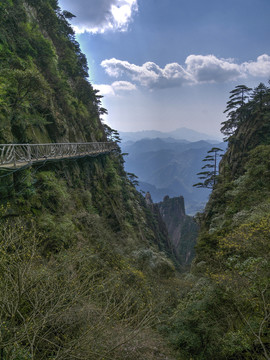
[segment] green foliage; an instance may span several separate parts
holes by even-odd
[[[205,212],[200,218],[202,232],[200,236],[192,275],[179,280],[173,264],[166,254],[159,251],[166,237],[134,188],[135,178],[125,173],[120,149],[109,156],[105,155],[95,159],[84,159],[43,164],[1,178],[1,202],[6,204],[8,199],[12,204],[3,206],[0,211],[0,356],[4,359],[128,359],[170,359],[170,352],[155,330],[162,327],[182,359],[269,359],[269,216],[264,215],[269,209],[269,129],[269,88],[262,84],[253,90],[241,85],[232,91],[226,112],[228,116],[222,130],[228,138],[229,149],[221,163],[220,174]],[[46,142],[112,140],[119,142],[119,133],[102,125],[99,117],[107,111],[101,106],[101,97],[88,81],[87,64],[68,22],[72,14],[61,11],[56,0],[2,0],[0,6],[0,142]]]
[[[210,169],[196,174],[199,175],[199,179],[205,180],[202,182],[200,182],[193,185],[194,187],[203,188],[211,188],[211,189],[215,186],[217,182],[218,170],[218,157],[223,155],[219,155],[218,153],[223,150],[219,148],[215,147],[214,147],[206,153],[210,154],[206,156],[203,160],[203,161],[208,163],[202,167],[202,170],[206,169]]]
[[[225,135],[229,137],[234,134],[239,125],[245,121],[248,115],[248,107],[247,103],[249,99],[249,94],[252,89],[244,85],[238,85],[229,93],[231,94],[230,99],[227,103],[227,107],[224,113],[227,113],[228,120],[222,123],[221,132]]]
[[[75,40],[73,31],[67,21],[72,15],[67,12],[61,12],[56,1],[26,1],[19,0],[15,2],[5,1],[0,8],[0,61],[1,69],[0,78],[1,82],[0,93],[0,142],[37,142],[63,141],[63,137],[72,141],[77,137],[86,141],[106,139],[99,117],[106,110],[101,107],[100,99],[87,80],[88,70],[86,59],[80,50],[79,45]]]
[[[213,192],[209,202],[206,208],[206,212],[203,216],[203,226],[207,225],[207,229],[212,232],[219,231],[223,228],[230,228],[244,221],[251,216],[256,217],[257,212],[263,213],[263,207],[267,212],[267,206],[270,197],[269,180],[269,155],[270,149],[269,145],[259,145],[250,152],[246,162],[244,175],[240,176],[235,180],[224,184],[222,178]]]
[[[270,294],[269,288],[270,250],[269,246],[270,220],[269,215],[262,218],[257,223],[244,224],[238,229],[228,234],[224,237],[220,236],[216,251],[212,253],[206,266],[206,278],[198,278],[189,294],[180,302],[179,307],[174,316],[173,328],[170,334],[172,343],[176,346],[185,357],[192,355],[194,359],[202,359],[215,358],[215,354],[219,353],[219,359],[267,359],[269,355],[269,330],[270,310],[269,306]]]
[[[247,96],[244,96],[244,100],[237,105],[237,108],[228,113],[228,120],[222,124],[226,126],[230,127],[230,122],[234,122],[233,129],[227,139],[229,143],[229,147],[224,159],[221,164],[225,163],[228,169],[221,167],[221,172],[224,177],[230,177],[231,180],[236,178],[244,173],[244,167],[248,157],[249,151],[259,145],[268,145],[270,141],[269,132],[270,89],[262,83],[251,92],[252,88],[247,90]],[[236,117],[236,122],[235,120],[231,117]]]
[[[155,232],[155,223],[145,204],[144,200],[134,187],[136,177],[132,174],[128,177],[123,168],[123,161],[120,148],[111,155],[52,162],[48,161],[19,171],[1,172],[0,185],[1,198],[0,227],[0,357],[6,360],[33,359],[118,359],[136,360],[140,359],[159,360],[172,358],[166,344],[155,329],[160,325],[161,319],[167,319],[176,301],[181,282],[177,277],[175,268],[168,255],[159,251],[158,246],[167,240],[163,233]],[[61,12],[57,0],[2,0],[0,6],[0,143],[24,142],[37,143],[43,142],[120,141],[118,131],[103,127],[99,117],[107,112],[101,105],[101,97],[88,81],[88,71],[86,59],[79,47],[68,21],[73,15],[66,11]],[[143,253],[149,251],[151,256],[141,262],[138,249]]]
[[[175,270],[172,264],[165,256],[153,250],[154,255],[148,265],[140,267],[138,259],[134,256],[130,257],[130,244],[125,247],[120,243],[126,242],[125,234],[113,232],[105,219],[96,214],[91,214],[81,207],[72,212],[72,203],[69,203],[63,182],[59,182],[51,171],[38,174],[39,180],[36,184],[39,193],[42,188],[50,198],[50,191],[65,200],[65,214],[63,207],[55,214],[55,208],[43,201],[41,213],[13,219],[10,215],[14,206],[1,207],[0,236],[0,288],[0,319],[2,326],[0,332],[0,350],[5,359],[40,359],[60,356],[64,359],[80,356],[90,359],[98,357],[112,359],[162,359],[168,352],[160,337],[149,328],[157,325],[157,319],[168,306],[179,284],[175,281],[171,284],[160,284],[161,288],[155,288],[154,283],[161,277],[167,281],[174,276]],[[159,354],[152,353],[152,346],[159,348]],[[84,202],[92,202],[92,196],[84,197]]]
[[[242,85],[238,86],[231,93],[227,108],[228,120],[223,123],[222,131],[228,136],[228,149],[220,164],[220,175],[203,214],[198,215],[201,229],[196,249],[197,257],[192,269],[195,278],[193,288],[180,304],[180,310],[175,313],[176,325],[172,334],[172,341],[182,354],[197,359],[216,358],[217,353],[219,359],[269,359],[269,325],[270,319],[269,258],[270,248],[269,205],[270,201],[269,174],[270,143],[269,138],[269,88],[262,83],[253,90]]]
[[[13,324],[9,323],[9,334],[7,342],[0,343],[5,354],[10,354],[15,345],[19,348],[15,355],[22,354],[37,359],[54,357],[57,352],[65,359],[80,356],[91,359],[98,357],[112,359],[162,359],[169,355],[166,344],[153,329],[160,325],[161,318],[167,319],[177,301],[178,292],[181,285],[172,262],[165,253],[160,253],[157,246],[154,231],[149,227],[151,215],[147,211],[142,197],[135,189],[123,170],[122,161],[118,154],[90,159],[57,162],[24,170],[21,176],[16,175],[16,186],[18,193],[8,208],[3,207],[2,220],[0,227],[3,242],[20,241],[20,235],[26,234],[26,243],[18,247],[22,254],[30,253],[31,258],[36,259],[25,280],[25,286],[29,291],[23,294],[23,301],[18,306],[18,318],[22,314],[24,320],[16,325],[16,330],[21,335],[15,339]],[[25,268],[27,259],[17,259],[16,272]],[[10,261],[6,253],[0,260]],[[8,316],[7,312],[2,310],[2,316]],[[11,292],[7,301],[11,303]],[[153,347],[158,348],[156,352],[151,351]],[[150,256],[140,256],[149,252]],[[24,230],[19,229],[22,223]],[[35,249],[29,250],[35,244]]]
[[[218,358],[223,359],[220,353],[223,332],[228,328],[228,318],[227,307],[228,299],[221,289],[217,288],[206,282],[201,282],[196,285],[193,290],[189,293],[188,297],[181,301],[175,314],[173,320],[173,330],[171,334],[171,340],[175,347],[179,349],[184,358],[188,358],[192,354],[193,359],[208,359],[215,358],[216,354],[220,354]]]
[[[0,75],[0,79],[2,80],[2,98],[3,112],[9,120],[11,131],[16,140],[23,143],[28,140],[27,135],[27,130],[29,126],[46,125],[47,123],[46,118],[42,113],[46,113],[48,106],[48,95],[50,91],[49,87],[45,80],[38,71],[30,69],[25,70],[16,70],[10,71],[3,70]]]
[[[156,252],[151,249],[143,249],[132,252],[133,257],[134,256],[136,263],[140,269],[151,273],[157,275],[162,278],[167,278],[175,276],[175,268],[172,262],[166,257],[161,254]]]
[[[43,206],[49,209],[53,212],[57,212],[58,214],[64,211],[64,208],[68,205],[68,201],[70,201],[70,196],[67,187],[65,183],[62,179],[58,179],[56,175],[51,171],[46,172],[41,172],[37,174],[36,181],[37,181],[36,186],[39,190],[39,195],[43,202]]]

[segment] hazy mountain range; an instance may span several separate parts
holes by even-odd
[[[137,141],[146,138],[152,139],[157,138],[163,139],[164,138],[171,138],[175,140],[184,140],[192,142],[203,140],[206,140],[211,142],[216,143],[221,141],[221,136],[219,140],[217,137],[202,133],[183,127],[169,132],[163,132],[155,130],[146,130],[135,132],[120,132],[120,136],[123,142],[132,141]]]
[[[210,193],[210,189],[195,188],[191,185],[199,181],[197,175],[203,165],[202,160],[213,146],[213,140],[201,140],[192,142],[185,139],[179,140],[171,137],[167,138],[147,138],[136,141],[127,141],[122,143],[122,151],[129,154],[125,158],[126,162],[125,167],[128,172],[135,173],[139,179],[139,189],[145,191],[149,191],[154,202],[158,202],[162,200],[165,195],[174,196],[184,195],[187,214],[193,214],[203,209]],[[226,143],[219,143],[215,142],[215,146],[225,149]]]

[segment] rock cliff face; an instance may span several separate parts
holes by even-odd
[[[159,233],[163,235],[163,241],[162,243],[166,251],[172,252],[179,263],[183,266],[191,265],[190,264],[195,255],[194,249],[198,231],[198,226],[191,216],[186,215],[185,210],[184,200],[183,196],[171,198],[168,195],[164,197],[163,201],[157,204],[153,203],[150,193],[147,191],[145,198],[148,207],[154,216],[156,223],[156,228],[159,229]],[[160,239],[160,236],[156,237]]]
[[[160,204],[153,203],[151,196],[151,195],[148,191],[145,196],[145,201],[147,205],[147,206],[150,210],[153,218],[154,219],[153,224],[153,230],[155,234],[155,238],[158,239],[158,245],[160,250],[164,250],[166,252],[170,254],[173,254],[176,259],[178,259],[177,258],[174,246],[169,235],[167,227],[164,221],[160,212],[159,205]]]
[[[198,229],[197,225],[192,217],[185,214],[184,198],[181,196],[173,198],[169,198],[169,196],[165,196],[162,202],[158,203],[158,207],[162,218],[166,225],[173,250],[175,255],[182,265],[190,265],[191,262],[195,254],[194,248],[196,240]]]

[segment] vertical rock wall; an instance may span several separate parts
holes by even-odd
[[[158,205],[161,216],[166,225],[171,243],[173,247],[175,255],[180,262],[182,266],[190,265],[191,262],[195,254],[194,247],[196,242],[198,227],[194,220],[191,216],[186,215],[185,210],[184,200],[183,196],[169,198],[169,196],[165,196],[162,202],[161,201]]]

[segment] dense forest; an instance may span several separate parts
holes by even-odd
[[[210,199],[203,213],[197,215],[200,231],[196,247],[196,255],[189,272],[184,272],[174,255],[169,237],[159,216],[153,214],[142,195],[136,191],[134,177],[124,171],[124,162],[120,149],[109,154],[72,160],[49,161],[18,170],[0,170],[0,360],[49,359],[116,359],[199,360],[270,359],[269,309],[270,178],[270,88],[260,83],[254,90],[241,84],[232,91],[226,108],[227,120],[221,125],[228,144],[228,149],[221,162]],[[88,81],[87,62],[79,47],[68,21],[73,15],[60,9],[56,0],[1,0],[0,5],[0,143],[25,143],[110,141],[116,139],[117,133],[102,124],[101,117],[106,111],[101,105],[101,98]]]

